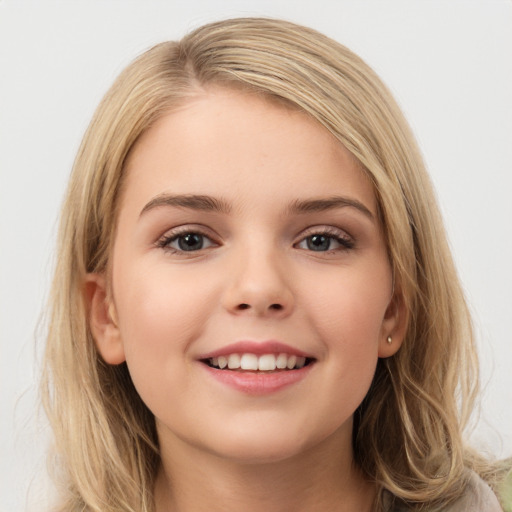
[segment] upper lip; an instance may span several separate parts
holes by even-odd
[[[241,354],[248,353],[257,355],[286,353],[288,355],[294,355],[301,357],[312,358],[312,356],[287,344],[273,340],[257,342],[253,341],[241,341],[233,343],[207,353],[200,355],[197,359],[207,359],[222,356],[226,356],[230,354]]]

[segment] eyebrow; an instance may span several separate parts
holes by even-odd
[[[306,200],[296,200],[292,202],[288,209],[289,213],[295,214],[299,213],[321,212],[346,207],[351,207],[357,209],[371,220],[375,220],[374,214],[361,202],[355,199],[339,196],[332,196],[334,197]]]
[[[231,207],[227,201],[209,196],[190,194],[182,195],[160,194],[152,199],[145,205],[141,211],[140,216],[153,209],[163,206],[177,207],[203,211],[211,211],[226,214],[231,213]],[[356,209],[372,220],[374,220],[374,216],[370,210],[362,203],[355,199],[338,196],[332,196],[334,197],[302,200],[297,199],[290,204],[287,209],[287,214],[298,214],[327,211],[340,208],[348,207],[352,207]]]
[[[212,211],[226,214],[231,212],[231,206],[224,200],[205,195],[194,195],[192,194],[182,195],[160,194],[152,199],[145,205],[141,211],[140,216],[149,211],[155,208],[163,206],[177,207],[205,211]]]

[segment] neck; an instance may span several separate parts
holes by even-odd
[[[375,494],[375,488],[354,465],[350,443],[342,443],[346,449],[340,446],[340,440],[334,436],[313,448],[283,460],[258,463],[221,458],[217,455],[177,443],[168,451],[162,450],[162,462],[155,488],[156,512],[183,512],[206,510],[213,512],[255,511],[280,512],[292,510],[296,512],[316,511],[370,512]]]

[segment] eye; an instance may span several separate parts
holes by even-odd
[[[315,232],[302,239],[296,246],[301,249],[318,252],[323,252],[352,249],[354,246],[354,241],[347,235],[341,232],[333,233],[329,231],[323,232]]]
[[[158,246],[175,253],[182,252],[193,252],[208,248],[215,245],[211,239],[202,233],[193,231],[180,232],[182,233],[172,234],[172,233],[165,236],[157,242]]]

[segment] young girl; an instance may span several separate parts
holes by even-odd
[[[501,510],[489,485],[492,467],[463,445],[462,434],[477,391],[477,368],[469,315],[451,258],[433,192],[409,128],[393,99],[373,71],[348,49],[312,30],[278,20],[237,19],[206,25],[177,42],[162,43],[145,53],[123,72],[100,105],[79,150],[62,215],[44,379],[45,404],[55,435],[55,468],[62,494],[61,511],[300,511]]]

